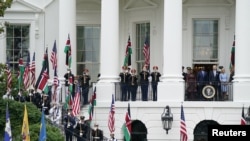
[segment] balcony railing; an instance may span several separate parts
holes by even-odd
[[[190,92],[188,89],[190,85],[190,82],[189,84],[185,83],[185,89],[183,92],[184,98],[185,96],[185,101],[232,101],[233,99],[233,85],[231,82],[220,84],[222,83],[211,85],[207,82],[206,81],[202,87],[198,87],[201,86],[197,83],[194,84],[194,88],[195,90]],[[127,91],[125,100],[122,96],[122,88],[123,90],[121,83],[117,82],[119,83],[115,83],[115,100],[117,101],[157,101],[157,94],[155,99],[153,93],[152,83],[149,83],[147,89],[147,96],[146,100],[143,98],[142,91],[142,87],[146,85],[140,84],[138,82],[138,86],[137,86],[135,99],[132,100],[131,85],[126,85],[125,91]],[[225,89],[226,87],[226,93],[224,93],[221,91],[221,87],[222,85]],[[89,94],[89,98],[90,98],[92,94],[92,89]],[[211,92],[210,94],[207,92]]]

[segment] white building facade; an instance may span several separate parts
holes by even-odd
[[[116,94],[115,83],[119,82],[119,73],[123,64],[128,39],[130,35],[132,46],[132,67],[140,71],[143,64],[143,58],[142,53],[145,36],[150,36],[150,66],[157,65],[162,75],[158,87],[158,101],[130,101],[131,119],[146,127],[142,132],[148,141],[180,140],[180,108],[182,103],[184,107],[188,139],[197,141],[206,136],[201,128],[206,126],[206,123],[229,124],[240,124],[242,106],[248,107],[250,103],[250,96],[248,90],[250,86],[250,66],[247,62],[250,50],[250,20],[249,16],[250,10],[250,0],[244,0],[45,0],[41,1],[31,0],[13,0],[13,4],[0,19],[1,22],[8,22],[10,28],[0,35],[0,44],[2,48],[0,55],[0,62],[5,63],[7,56],[14,67],[18,62],[17,58],[20,54],[24,57],[27,52],[36,53],[36,76],[38,77],[42,66],[41,64],[46,47],[48,47],[49,57],[55,40],[57,44],[58,74],[62,81],[66,70],[64,48],[69,35],[71,41],[72,53],[72,72],[79,76],[84,68],[88,68],[92,77],[91,81],[96,82],[98,73],[102,74],[96,84],[97,104],[95,108],[94,121],[98,123],[105,136],[109,137],[108,118],[112,94]],[[210,66],[214,64],[225,68],[227,75],[231,74],[229,68],[232,45],[234,39],[236,48],[235,55],[235,72],[233,86],[232,99],[228,101],[185,101],[185,86],[181,70],[182,66],[195,68],[201,65]],[[123,140],[122,124],[124,124],[128,103],[117,100],[115,104],[116,108],[115,115],[115,135],[117,139]],[[173,116],[173,128],[167,132],[162,128],[161,115],[165,106],[170,105]],[[83,108],[81,113],[86,115],[87,109]],[[20,36],[14,34],[21,31]],[[52,70],[50,75],[53,79]]]

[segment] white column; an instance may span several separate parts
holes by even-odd
[[[68,38],[68,34],[69,34],[71,43],[71,47],[72,53],[71,51],[72,56],[72,60],[71,69],[73,74],[76,75],[76,1],[74,0],[60,0],[59,3],[59,16],[58,14],[59,20],[59,40],[57,41],[58,47],[57,45],[58,57],[58,76],[62,78],[67,71],[67,67],[65,64],[66,56],[64,52],[65,45]]]
[[[249,93],[250,83],[250,66],[248,61],[249,57],[250,47],[249,48],[250,42],[249,38],[250,36],[250,22],[249,18],[250,8],[250,1],[248,0],[236,0],[236,25],[235,30],[236,28],[235,34],[236,32],[235,39],[236,37],[235,46],[235,67],[234,86],[234,90],[233,94],[234,101],[240,101],[238,102],[244,101],[248,101],[249,103],[250,97]]]
[[[59,31],[57,44],[58,64],[58,70],[57,68],[59,79],[61,84],[63,84],[62,88],[61,95],[62,102],[65,102],[66,92],[66,90],[64,84],[64,75],[67,71],[67,67],[65,64],[66,60],[66,56],[64,52],[65,45],[68,38],[68,34],[70,36],[71,46],[72,53],[71,51],[72,58],[71,69],[73,74],[76,75],[76,1],[74,0],[59,0],[59,12],[58,10],[59,16],[58,14],[59,20]]]
[[[115,91],[114,86],[114,82],[118,82],[119,78],[118,76],[119,74],[119,54],[119,0],[102,0],[101,7],[101,51],[100,62],[101,60],[100,67],[100,74],[101,74],[99,82],[98,82],[96,91],[97,93],[97,101],[109,101],[110,103],[111,96],[114,92]],[[99,92],[102,92],[105,91],[105,93],[109,94],[110,96],[104,95],[98,95]]]
[[[164,0],[164,21],[163,54],[163,70],[161,82],[158,85],[158,101],[180,101],[184,100],[184,84],[182,76],[181,67],[182,69],[182,0]]]

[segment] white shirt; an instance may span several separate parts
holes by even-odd
[[[54,123],[59,125],[60,124],[61,114],[61,109],[57,106],[52,107],[49,111],[50,117],[50,118],[53,124]]]

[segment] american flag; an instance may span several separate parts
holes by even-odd
[[[12,75],[10,67],[9,61],[7,58],[6,66],[7,80],[7,88],[10,89],[11,89],[12,77]]]
[[[148,36],[146,36],[144,44],[143,51],[145,61],[145,65],[147,65],[148,66],[150,62],[150,52],[149,41]]]
[[[52,64],[53,69],[55,69],[57,66],[57,54],[56,41],[54,41],[54,45],[52,51],[50,60]]]
[[[55,103],[57,100],[57,87],[59,86],[59,82],[57,72],[57,68],[55,68],[54,71],[54,78],[53,82],[54,88],[54,92],[52,98],[52,99]]]
[[[36,79],[35,74],[36,69],[35,68],[35,53],[34,51],[32,61],[30,65],[30,67],[31,78],[30,85],[34,87],[35,87],[35,83]]]
[[[185,119],[183,105],[181,105],[181,114],[180,129],[180,141],[187,141],[188,138],[187,133]]]
[[[114,127],[115,123],[115,118],[114,113],[115,115],[115,108],[114,95],[112,95],[112,99],[109,115],[108,126],[111,133],[115,131],[115,125]]]
[[[78,85],[76,96],[74,96],[74,101],[72,106],[72,110],[73,116],[75,116],[79,114],[80,112],[80,88]]]
[[[244,107],[243,105],[242,110],[241,123],[241,125],[246,125],[246,123],[244,111]]]
[[[29,88],[30,84],[30,55],[29,52],[27,57],[25,69],[23,77],[24,83],[24,88],[27,90]]]

